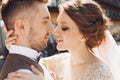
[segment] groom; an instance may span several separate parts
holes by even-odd
[[[3,66],[1,73],[0,80],[2,80],[7,77],[7,78],[11,78],[12,77],[7,75],[9,74],[7,73],[15,71],[20,72],[24,72],[33,74],[33,73],[30,68],[31,65],[34,65],[44,76],[44,72],[41,66],[39,64],[38,66],[37,60],[39,55],[38,52],[44,49],[47,45],[46,46],[48,39],[48,35],[53,31],[50,19],[50,15],[46,6],[47,1],[45,0],[10,0],[5,4],[3,4],[1,12],[2,14],[2,18],[5,24],[7,30],[14,30],[14,34],[10,36],[17,35],[17,38],[13,46],[12,44],[10,47],[9,53]],[[41,76],[41,80],[44,80],[45,77]]]

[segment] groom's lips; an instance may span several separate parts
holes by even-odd
[[[46,36],[44,37],[48,39],[48,36]]]
[[[46,34],[45,38],[48,39],[49,35],[50,34]]]

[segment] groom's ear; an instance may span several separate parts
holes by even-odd
[[[24,34],[25,30],[24,25],[24,20],[20,19],[17,19],[15,22],[14,26],[15,32],[16,33],[20,34]]]

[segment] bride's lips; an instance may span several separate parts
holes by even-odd
[[[61,39],[56,39],[57,44],[58,43],[63,42],[63,40]]]

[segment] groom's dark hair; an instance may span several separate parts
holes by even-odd
[[[49,1],[47,0],[8,0],[7,2],[2,5],[1,13],[3,21],[4,21],[5,25],[8,30],[13,29],[14,29],[13,25],[14,27],[15,17],[16,16],[22,12],[25,11],[27,11],[34,6],[35,3],[46,3]],[[29,12],[28,14],[30,14]]]

